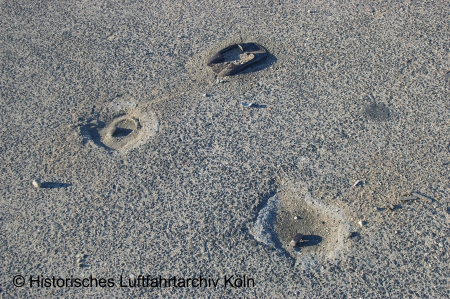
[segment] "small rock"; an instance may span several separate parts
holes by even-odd
[[[354,184],[353,186],[355,187],[359,186],[363,186],[364,182],[360,180],[357,180]]]
[[[362,227],[367,224],[367,222],[363,220],[361,220],[357,222],[359,223],[358,224]]]
[[[39,189],[41,187],[41,183],[39,179],[36,179],[32,181],[32,184],[34,188]]]

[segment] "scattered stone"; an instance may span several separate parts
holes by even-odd
[[[79,261],[84,260],[84,255],[82,254],[78,254],[76,255],[77,261],[77,262],[81,262]]]
[[[363,220],[361,220],[357,222],[359,223],[358,224],[362,227],[367,224],[367,222]]]
[[[34,188],[39,189],[40,189],[41,185],[41,183],[39,179],[36,179],[32,181],[32,184]]]
[[[76,260],[78,267],[87,269],[88,267],[89,269],[89,265],[86,264],[86,260],[88,257],[88,255],[82,254],[77,254],[76,256],[77,260]]]
[[[205,97],[209,97],[210,95],[206,93],[202,95]]]

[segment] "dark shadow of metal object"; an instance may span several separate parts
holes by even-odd
[[[296,245],[300,248],[302,247],[313,246],[317,245],[322,242],[322,237],[317,235],[306,235],[302,236],[301,242],[300,242]]]
[[[55,189],[58,188],[66,188],[71,186],[73,184],[68,183],[52,182],[44,182],[41,184],[41,188]]]
[[[254,43],[238,43],[225,48],[218,52],[214,55],[208,60],[207,65],[212,68],[213,72],[217,74],[220,77],[228,76],[233,75],[241,71],[259,61],[267,56],[267,51],[263,47],[258,44]],[[238,59],[234,59],[230,60],[225,57],[228,53],[234,52],[239,49],[242,53],[240,54]]]

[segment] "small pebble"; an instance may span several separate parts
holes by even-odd
[[[209,97],[209,94],[206,93],[202,95],[205,97]]]
[[[36,179],[32,181],[32,184],[34,188],[39,189],[41,187],[41,183],[40,180]]]
[[[363,186],[363,181],[359,180],[357,180],[354,184],[353,186],[355,187],[358,186]]]
[[[359,220],[361,221],[358,221],[358,223],[361,227],[365,225],[366,225],[367,222],[363,220]]]

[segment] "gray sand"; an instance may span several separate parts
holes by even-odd
[[[212,3],[193,1],[152,3],[145,1],[5,1],[0,3],[0,112],[1,122],[0,297],[5,298],[135,298],[139,297],[230,298],[450,298],[450,108],[450,6],[448,1],[303,1],[249,1]],[[258,42],[271,53],[263,62],[219,83],[204,62],[223,47],[241,41]],[[142,275],[157,278],[206,278],[202,287],[119,287],[120,276],[127,281]],[[30,284],[30,278],[112,279],[113,286],[93,287],[43,286],[44,282]],[[259,242],[253,229],[275,195],[278,202],[269,226],[274,244]],[[247,287],[234,287],[223,280],[233,276],[249,283]],[[295,249],[288,245],[296,232],[306,236]],[[414,192],[427,196],[402,202],[398,199]],[[32,179],[41,179],[41,189],[33,188]],[[12,282],[20,283],[19,274],[25,278],[25,285],[17,288]],[[260,105],[252,108],[241,107],[241,101]],[[209,282],[219,279],[217,288]]]

